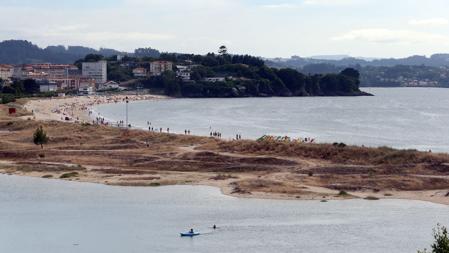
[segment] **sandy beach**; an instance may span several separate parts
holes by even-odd
[[[214,138],[115,128],[107,125],[73,123],[90,122],[89,113],[93,105],[122,102],[126,95],[106,97],[98,96],[32,100],[27,102],[17,115],[8,115],[6,106],[0,104],[0,173],[122,186],[151,186],[185,184],[190,185],[206,185],[219,187],[226,194],[238,197],[313,200],[323,201],[362,198],[370,200],[383,199],[407,199],[420,200],[449,205],[449,155],[384,148],[350,147],[336,147],[330,144],[316,144],[292,143],[269,140],[259,142],[249,140],[227,141]],[[42,125],[51,140],[42,149],[32,143],[33,131]],[[159,95],[128,96],[131,101],[146,99],[165,99]]]
[[[46,121],[57,121],[81,123],[91,123],[93,119],[91,118],[92,109],[94,106],[102,104],[117,103],[124,102],[127,96],[129,101],[154,100],[159,99],[165,99],[168,97],[157,95],[109,95],[105,96],[94,95],[90,96],[76,96],[45,99],[33,99],[26,102],[24,109],[33,114],[35,120]]]

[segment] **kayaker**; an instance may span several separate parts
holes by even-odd
[[[214,223],[213,228],[215,231],[217,228],[217,227]]]
[[[191,228],[189,233],[191,234],[194,234],[194,230],[192,229]]]

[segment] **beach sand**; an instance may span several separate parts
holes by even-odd
[[[168,97],[156,95],[118,95],[100,96],[95,95],[91,96],[78,96],[57,98],[41,99],[35,99],[27,101],[23,108],[33,114],[35,120],[48,121],[65,121],[79,123],[91,123],[93,119],[90,114],[93,107],[100,104],[119,103],[124,102],[126,97],[127,97],[129,101],[152,100],[161,99],[165,99]],[[65,120],[67,116],[68,120]]]

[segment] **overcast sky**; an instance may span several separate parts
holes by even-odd
[[[96,48],[105,47],[131,51],[138,47],[152,47],[163,51],[200,53],[215,52],[221,44],[227,45],[231,53],[245,53],[268,57],[279,57],[342,54],[371,57],[400,57],[418,54],[422,55],[449,52],[449,0],[286,0],[282,1],[268,0],[61,0],[0,0],[0,40],[13,39],[27,39],[41,46],[54,45],[82,45]]]

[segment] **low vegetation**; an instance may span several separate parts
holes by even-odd
[[[77,172],[68,172],[70,173],[65,173],[60,176],[60,179],[67,179],[77,177],[79,176],[79,173]]]
[[[368,196],[363,199],[367,200],[371,200],[372,201],[379,200],[379,198],[377,197],[372,196]]]
[[[418,251],[418,253],[449,253],[449,240],[447,228],[443,226],[439,225],[434,229],[433,234],[435,242],[431,245],[431,252],[426,249],[423,251]]]

